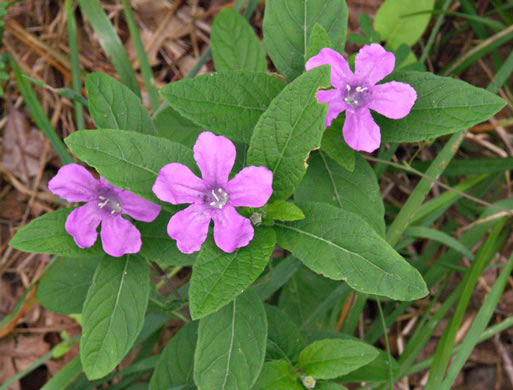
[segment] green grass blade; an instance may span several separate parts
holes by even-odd
[[[149,96],[150,104],[152,111],[156,112],[160,106],[161,103],[157,88],[156,89],[152,70],[139,33],[133,10],[128,0],[122,0],[125,16],[130,33],[130,35],[133,41],[136,53],[144,81],[145,86]]]
[[[407,228],[404,234],[410,237],[427,239],[439,242],[446,246],[455,250],[471,260],[473,260],[474,256],[472,252],[464,245],[446,233],[441,231],[421,226],[414,226]]]
[[[513,72],[513,53],[512,51],[495,75],[488,88],[488,90],[496,93],[508,80],[510,76]]]
[[[64,390],[79,376],[82,371],[82,366],[78,355],[67,364],[55,375],[40,389],[43,390]]]
[[[461,196],[457,192],[447,191],[428,201],[419,207],[411,221],[411,224],[414,224],[438,210],[444,208],[448,207],[461,198]],[[476,177],[468,179],[454,186],[453,188],[461,192],[465,192],[484,181],[489,176],[485,175],[481,175]]]
[[[72,158],[68,152],[63,142],[59,137],[43,109],[29,81],[24,77],[24,73],[12,56],[9,56],[9,60],[11,67],[13,70],[18,88],[21,93],[34,121],[36,125],[43,133],[47,138],[59,157],[62,164],[65,165],[73,162]]]
[[[435,354],[434,361],[425,390],[439,390],[454,347],[454,341],[476,284],[480,275],[495,253],[497,248],[497,243],[500,241],[499,236],[506,222],[507,218],[501,218],[495,225],[491,233],[485,242],[478,250],[475,260],[461,283],[463,289],[455,311],[439,342]]]
[[[467,360],[478,341],[480,336],[489,322],[497,306],[512,270],[513,270],[513,254],[497,279],[475,318],[471,327],[466,335],[464,340],[450,368],[446,378],[442,384],[441,390],[450,390],[458,374]]]
[[[387,233],[387,240],[390,245],[395,246],[406,228],[422,203],[423,203],[433,184],[433,181],[427,178],[438,178],[447,166],[454,156],[464,138],[464,132],[460,131],[452,135],[426,172],[425,175],[428,176],[422,178],[413,191],[390,226]]]
[[[140,97],[140,91],[135,72],[133,69],[126,51],[121,41],[104,11],[101,6],[98,0],[78,0],[81,9],[91,24],[102,46],[112,62],[121,79],[136,95]]]
[[[72,89],[76,95],[81,95],[82,83],[80,69],[77,36],[76,21],[74,13],[73,0],[65,0],[65,8],[67,20],[68,41],[69,45],[72,79]],[[76,130],[85,129],[84,111],[81,103],[75,100],[73,101],[75,113]]]

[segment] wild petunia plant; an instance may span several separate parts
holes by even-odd
[[[56,302],[64,293],[71,304],[61,309],[66,315],[81,307],[80,367],[89,381],[105,377],[139,344],[145,353],[153,350],[156,332],[173,316],[187,323],[156,357],[141,356],[142,372],[153,370],[145,389],[245,390],[341,388],[337,383],[354,381],[379,382],[398,372],[396,361],[384,351],[349,334],[334,333],[324,325],[333,305],[353,293],[362,299],[384,296],[391,300],[413,301],[429,294],[423,277],[427,267],[386,235],[385,209],[375,171],[359,151],[372,152],[390,142],[416,142],[458,132],[489,118],[504,106],[504,101],[491,93],[455,79],[441,77],[422,71],[395,70],[394,52],[376,43],[364,46],[356,53],[353,72],[344,57],[347,23],[346,1],[275,0],[266,2],[263,30],[266,51],[247,20],[233,10],[222,10],[215,19],[211,42],[216,72],[170,83],[159,90],[164,104],[152,117],[129,88],[107,75],[92,73],[85,78],[90,114],[98,130],[78,130],[64,140],[74,156],[101,174],[100,182],[79,164],[63,166],[49,184],[50,191],[70,202],[87,202],[78,208],[58,210],[35,219],[15,235],[9,245],[28,252],[53,254],[59,257],[42,279],[87,287],[63,291],[42,282],[38,295],[42,302]],[[164,281],[185,266],[192,266],[192,277],[173,295],[167,295],[150,277],[150,270],[157,270]],[[82,272],[68,273],[75,264],[95,266]],[[103,249],[95,244],[100,221]],[[267,54],[278,74],[268,72]],[[342,127],[344,140],[330,135]],[[135,227],[125,216],[135,219]]]
[[[329,64],[331,69],[331,84],[335,89],[324,91],[318,91],[316,96],[319,102],[328,104],[328,111],[325,122],[325,128],[329,127],[335,118],[342,112],[346,113],[343,129],[343,136],[347,144],[352,148],[359,151],[373,152],[380,146],[381,136],[379,127],[375,122],[370,112],[371,109],[386,117],[393,119],[400,119],[408,115],[415,102],[417,95],[414,89],[409,84],[393,81],[379,85],[375,84],[393,72],[396,57],[378,44],[365,45],[355,56],[355,73],[352,72],[347,61],[337,52],[329,48],[324,48],[315,56],[309,59],[305,65],[306,71],[318,66]]]
[[[246,167],[232,179],[227,180],[235,162],[236,152],[234,144],[226,137],[216,136],[210,132],[202,132],[194,145],[194,157],[202,173],[202,179],[198,178],[187,166],[179,163],[171,163],[162,168],[153,187],[153,191],[159,199],[174,204],[193,203],[188,208],[175,214],[169,222],[167,229],[169,236],[177,241],[178,250],[188,254],[199,250],[207,236],[210,220],[214,219],[214,238],[217,246],[224,251],[230,253],[239,248],[247,245],[253,238],[254,230],[249,219],[241,216],[236,212],[235,207],[261,207],[266,204],[272,193],[272,172],[264,167]]]
[[[110,256],[119,257],[125,254],[138,253],[142,245],[140,233],[132,223],[121,216],[127,215],[139,221],[152,222],[159,215],[160,207],[130,192],[111,185],[102,177],[97,181],[82,165],[70,164],[61,168],[55,177],[49,181],[48,187],[52,193],[70,202],[87,202],[86,204],[73,210],[66,219],[65,229],[73,238],[77,246],[81,248],[88,248],[93,246],[97,239],[97,228],[101,222],[101,237],[103,248]]]

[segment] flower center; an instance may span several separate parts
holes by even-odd
[[[107,196],[99,195],[98,197],[99,203],[97,204],[100,209],[104,210],[112,215],[113,215],[117,214],[121,212],[121,203],[117,197],[111,196]]]
[[[228,194],[223,188],[219,187],[211,189],[204,194],[204,202],[214,209],[222,209],[227,203],[229,199]]]
[[[346,87],[347,92],[345,98],[344,96],[344,101],[349,105],[353,107],[358,107],[365,103],[367,99],[367,95],[369,91],[367,87],[356,86],[351,87],[348,83]]]

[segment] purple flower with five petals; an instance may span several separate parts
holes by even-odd
[[[395,54],[386,51],[381,45],[375,43],[363,47],[355,57],[355,74],[351,70],[348,63],[340,53],[328,48],[322,49],[319,54],[309,59],[305,66],[307,70],[326,64],[331,65],[331,84],[335,89],[322,91],[318,91],[316,96],[318,101],[329,105],[324,127],[329,127],[333,120],[344,110],[346,114],[343,130],[343,136],[347,144],[353,149],[371,152],[379,147],[381,140],[380,128],[375,122],[370,112],[371,109],[391,119],[399,119],[408,115],[417,97],[416,91],[409,84],[393,81],[379,85],[375,84],[393,71],[395,64]]]
[[[94,245],[97,239],[97,227],[101,222],[101,237],[103,248],[107,254],[116,257],[129,253],[138,253],[142,245],[140,233],[133,224],[121,215],[126,214],[135,219],[146,222],[152,222],[158,215],[161,210],[159,206],[136,195],[127,190],[123,190],[110,184],[102,177],[98,180],[85,168],[77,164],[69,164],[60,168],[56,176],[49,181],[48,186],[52,193],[69,202],[87,202],[86,204],[73,210],[69,215],[65,224],[65,229],[73,238],[76,244],[81,248],[88,248]]]
[[[152,190],[159,199],[174,204],[192,204],[188,207],[177,213],[170,219],[167,229],[169,236],[177,241],[177,247],[182,252],[188,254],[198,251],[207,237],[210,220],[214,219],[214,239],[217,246],[224,251],[230,253],[241,247],[248,245],[254,235],[254,230],[249,219],[243,217],[237,213],[235,207],[262,207],[271,196],[273,174],[267,168],[251,166],[245,168],[228,181],[229,175],[235,162],[236,152],[234,144],[225,137],[216,135],[210,132],[202,132],[194,145],[194,157],[203,177],[199,178],[187,167],[179,163],[171,163],[164,166],[160,171]]]

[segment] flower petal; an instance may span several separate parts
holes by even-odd
[[[192,205],[173,215],[168,224],[167,231],[170,237],[176,240],[178,249],[183,253],[188,254],[199,251],[206,238],[208,233],[208,229],[211,217],[204,207],[197,205]]]
[[[48,184],[48,188],[52,193],[69,202],[75,202],[88,201],[96,198],[97,190],[99,183],[87,169],[77,164],[69,164],[60,168],[56,176],[51,179]]]
[[[138,196],[127,190],[123,190],[116,193],[121,203],[122,207],[122,213],[128,214],[128,215],[137,220],[145,222],[151,222],[157,217],[160,212],[161,208],[157,205],[139,196]]]
[[[118,215],[103,218],[102,222],[101,233],[102,245],[105,252],[111,256],[118,257],[128,253],[138,253],[142,244],[141,235],[137,228],[129,221]]]
[[[409,84],[400,82],[394,81],[374,86],[371,90],[372,96],[367,105],[367,107],[391,119],[399,119],[408,115],[416,100],[417,96],[416,91]]]
[[[318,101],[322,103],[328,104],[328,110],[325,121],[325,128],[329,127],[334,119],[336,119],[340,113],[347,109],[347,105],[344,101],[341,94],[340,90],[336,89],[330,90],[319,90],[316,96]]]
[[[363,46],[355,57],[355,75],[361,82],[365,82],[367,86],[373,86],[392,72],[395,65],[395,57],[393,53],[387,51],[380,45],[376,43]]]
[[[236,154],[236,150],[234,144],[227,138],[223,136],[217,136],[210,132],[204,132],[199,135],[194,147],[194,158],[199,167],[202,174],[202,179],[210,186],[223,186],[227,183],[229,175],[234,165]]]
[[[193,203],[201,198],[206,190],[205,183],[199,178],[185,165],[178,163],[172,163],[164,166],[160,171],[152,189],[155,194],[160,200],[175,204]]]
[[[226,206],[213,215],[214,223],[214,239],[217,246],[222,250],[228,253],[232,253],[238,248],[246,246],[253,238],[254,234],[254,230],[249,219],[245,218],[238,214],[234,207],[230,206]]]
[[[245,168],[238,173],[233,179],[229,181],[225,189],[229,195],[229,204],[235,207],[239,207],[243,206],[248,207],[261,207],[265,205],[269,199],[272,193],[273,173],[268,169],[261,166],[251,166]]]
[[[365,108],[361,108],[357,110],[347,110],[343,130],[344,139],[349,146],[355,150],[361,151],[372,152],[379,147],[381,140],[380,129],[373,119],[369,109]]]
[[[347,84],[351,83],[354,78],[353,74],[346,59],[339,53],[332,49],[328,48],[322,48],[316,56],[312,57],[306,62],[305,67],[307,71],[316,67],[329,64],[331,67],[331,85],[337,88],[345,88]]]
[[[101,214],[94,203],[88,203],[73,210],[69,215],[65,223],[65,229],[73,238],[78,247],[83,248],[88,248],[94,245],[97,238],[97,228],[101,221]]]

